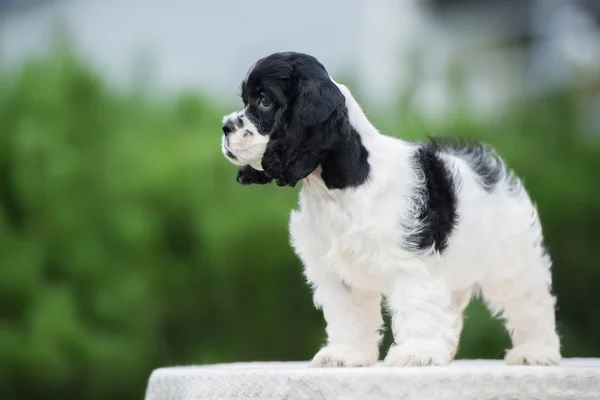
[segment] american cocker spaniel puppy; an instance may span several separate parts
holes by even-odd
[[[443,365],[449,363],[456,353],[463,322],[462,313],[472,296],[480,293],[493,312],[503,316],[514,346],[504,357],[508,364],[554,365],[560,362],[560,345],[555,326],[555,299],[551,292],[551,261],[543,245],[542,231],[536,208],[518,178],[509,170],[495,152],[479,144],[461,144],[442,139],[412,143],[382,134],[371,124],[347,88],[335,82],[317,59],[303,53],[281,52],[257,60],[242,84],[243,109],[223,117],[222,152],[228,160],[240,167],[236,178],[242,185],[274,183],[291,187],[302,181],[298,210],[291,213],[290,226],[292,245],[303,263],[305,276],[313,289],[315,305],[322,309],[327,325],[327,343],[314,357],[311,364],[318,367],[371,366],[378,360],[382,326],[381,299],[391,313],[394,343],[384,359],[391,366]]]

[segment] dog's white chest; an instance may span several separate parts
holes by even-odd
[[[381,272],[384,265],[389,264],[389,252],[383,248],[393,241],[393,234],[383,227],[372,223],[378,219],[373,217],[374,211],[356,210],[345,208],[342,204],[330,201],[311,200],[304,203],[301,210],[293,213],[290,222],[290,229],[294,248],[300,254],[313,260],[308,265],[332,272],[348,285],[364,290],[373,290],[380,291],[384,290],[384,280]]]

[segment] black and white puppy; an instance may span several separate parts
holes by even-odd
[[[390,348],[384,361],[393,366],[448,364],[455,356],[463,323],[462,313],[473,294],[480,293],[493,311],[504,318],[514,346],[505,357],[507,364],[553,365],[560,362],[560,343],[555,327],[555,299],[551,293],[551,261],[542,244],[542,231],[536,208],[520,182],[494,152],[478,144],[464,146],[442,141],[410,143],[380,133],[369,121],[347,88],[333,81],[320,61],[304,53],[282,52],[258,60],[242,84],[243,109],[223,117],[222,150],[227,159],[240,167],[237,178],[241,184],[265,184],[273,181],[285,187],[303,181],[298,209],[292,213],[290,223],[292,243],[304,266],[304,272],[313,289],[315,305],[322,309],[327,323],[327,343],[312,359],[313,366],[371,366],[377,361],[382,327],[381,302],[383,297],[391,314],[395,345]]]

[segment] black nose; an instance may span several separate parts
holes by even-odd
[[[233,131],[234,129],[234,125],[232,121],[230,120],[228,120],[223,124],[222,129],[225,135],[227,135]]]

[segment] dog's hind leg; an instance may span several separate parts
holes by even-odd
[[[505,325],[511,336],[513,347],[506,355],[505,359],[508,364],[543,365],[557,365],[561,359],[559,338],[556,332],[555,315],[555,297],[551,294],[550,261],[548,255],[534,255],[522,257],[522,262],[513,264],[508,267],[511,271],[498,272],[491,272],[491,277],[480,282],[483,297],[491,310],[505,319]]]

